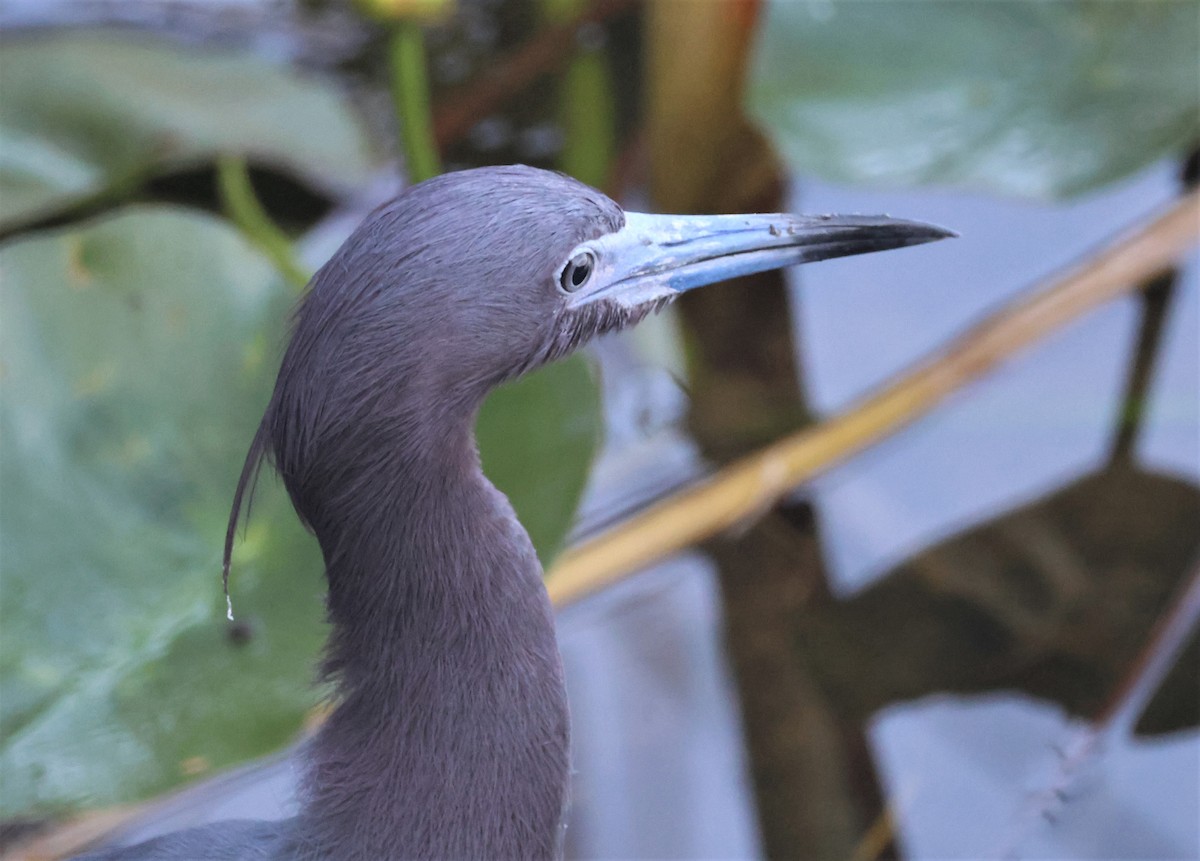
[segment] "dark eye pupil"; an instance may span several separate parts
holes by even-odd
[[[584,253],[578,255],[567,263],[561,277],[562,287],[568,291],[575,291],[584,285],[589,279],[593,271],[594,260],[591,254]]]

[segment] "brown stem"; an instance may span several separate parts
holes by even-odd
[[[1130,460],[1144,419],[1147,396],[1160,349],[1162,333],[1178,279],[1178,269],[1172,269],[1148,281],[1141,292],[1141,319],[1137,344],[1133,354],[1125,391],[1117,418],[1117,428],[1110,455],[1110,464]],[[1179,175],[1184,191],[1195,189],[1200,179],[1200,149],[1194,151],[1184,161]]]
[[[545,27],[517,49],[491,66],[479,76],[439,98],[440,107],[435,110],[433,124],[435,139],[442,150],[460,141],[475,124],[497,110],[540,77],[564,67],[576,50],[576,37],[580,28],[586,24],[600,24],[633,8],[638,0],[597,0],[573,21]]]
[[[1163,328],[1178,277],[1177,269],[1171,270],[1149,281],[1140,293],[1141,319],[1137,343],[1132,357],[1124,395],[1120,404],[1116,430],[1109,458],[1110,463],[1131,461],[1138,434],[1142,426],[1145,413],[1147,396],[1160,349]]]

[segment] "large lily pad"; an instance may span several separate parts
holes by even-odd
[[[364,182],[373,160],[368,141],[332,82],[301,76],[286,67],[246,53],[204,52],[138,35],[79,33],[6,40],[0,69],[4,86],[0,107],[0,228],[42,217],[72,203],[174,167],[202,161],[220,152],[243,154],[301,175],[319,187],[352,185]]]
[[[1025,0],[890,2],[858,2],[774,0],[766,9],[747,97],[748,106],[796,170],[841,181],[891,185],[948,185],[1040,198],[1077,194],[1129,173],[1195,141],[1200,132],[1200,91],[1195,84],[1200,42],[1195,2],[1112,3],[1082,0],[1042,3]]]
[[[279,484],[265,473],[244,538],[235,549],[233,589],[240,628],[224,623],[219,573],[224,522],[241,460],[270,391],[286,314],[294,298],[264,259],[220,220],[168,207],[139,207],[91,226],[41,235],[0,249],[0,453],[2,580],[0,587],[0,816],[112,803],[157,793],[193,775],[269,751],[292,738],[316,697],[309,687],[323,628],[320,553],[298,523]],[[545,555],[562,540],[596,441],[598,423],[597,390],[585,367],[574,364],[555,367],[510,389],[488,406],[480,430],[485,456]]]

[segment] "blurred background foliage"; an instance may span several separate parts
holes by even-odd
[[[620,197],[667,211],[779,210],[792,173],[876,186],[965,188],[1037,200],[1083,194],[1196,145],[1200,132],[1195,2],[686,2],[679,0],[338,1],[269,4],[60,2],[32,27],[19,7],[0,42],[0,454],[2,581],[0,596],[0,815],[14,820],[145,798],[197,775],[276,749],[295,736],[318,697],[308,686],[321,637],[321,559],[274,481],[265,477],[233,562],[234,624],[225,624],[219,584],[221,536],[236,475],[271,386],[298,277],[320,263],[359,216],[409,179],[444,169],[517,161],[561,169]],[[1115,455],[1114,468],[930,550],[849,603],[796,598],[795,582],[820,583],[822,567],[811,509],[785,504],[735,541],[714,542],[767,853],[806,844],[839,853],[793,814],[813,761],[794,744],[791,678],[810,663],[849,719],[925,690],[1003,685],[1046,691],[1086,715],[1129,661],[1196,553],[1197,492],[1193,484],[1142,473]],[[688,428],[711,463],[725,463],[813,420],[798,377],[783,279],[771,272],[752,290],[706,290],[680,308],[691,400]],[[579,358],[500,391],[480,417],[479,439],[489,473],[510,496],[547,563],[565,539],[602,427],[597,382]],[[1111,543],[1082,553],[1115,585],[1092,604],[1102,616],[1122,588],[1139,590],[1137,618],[1070,617],[1079,631],[1110,631],[1081,653],[1076,638],[1034,671],[1004,645],[1034,639],[1049,651],[1064,629],[1053,600],[1008,601],[1008,589],[1045,587],[1045,571],[1023,559],[1006,565],[989,548],[1030,535],[1033,522],[1067,523],[1061,542],[1089,549],[1098,529]],[[934,633],[903,649],[907,620],[888,615],[892,590],[918,590]],[[1152,715],[1158,729],[1196,724],[1184,672]],[[1159,543],[1108,528],[1139,498],[1163,539]],[[948,595],[971,606],[978,656],[961,646],[962,614],[939,615]],[[863,688],[861,663],[896,657],[888,690]],[[937,572],[987,571],[962,593]],[[899,628],[882,654],[869,643],[889,625]],[[875,798],[860,814],[868,824],[882,802]],[[790,537],[776,552],[781,521]]]
[[[0,107],[0,222],[9,238],[0,254],[3,283],[3,543],[1,811],[9,815],[142,798],[202,772],[276,749],[294,735],[317,696],[309,687],[321,638],[321,558],[270,477],[263,482],[233,564],[239,622],[226,627],[217,583],[222,532],[239,466],[270,392],[295,288],[280,270],[275,228],[234,207],[229,220],[212,211],[218,157],[234,155],[307,187],[319,210],[367,185],[384,160],[336,82],[245,51],[201,49],[134,33],[42,33],[5,42]],[[478,434],[488,473],[508,492],[544,558],[550,558],[567,532],[599,434],[597,384],[584,360],[576,358],[497,392],[480,416]],[[161,194],[154,181],[183,186]]]
[[[952,186],[1029,198],[1051,199],[1080,194],[1118,179],[1196,140],[1195,4],[1167,2],[1133,3],[1084,2],[971,4],[949,0],[893,4],[883,14],[879,3],[776,3],[769,5],[755,56],[746,102],[795,171],[881,186],[913,185]]]

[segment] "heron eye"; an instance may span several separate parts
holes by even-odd
[[[585,285],[590,279],[595,265],[595,256],[590,252],[584,252],[577,255],[568,261],[561,274],[560,279],[561,287],[568,292],[575,292]]]

